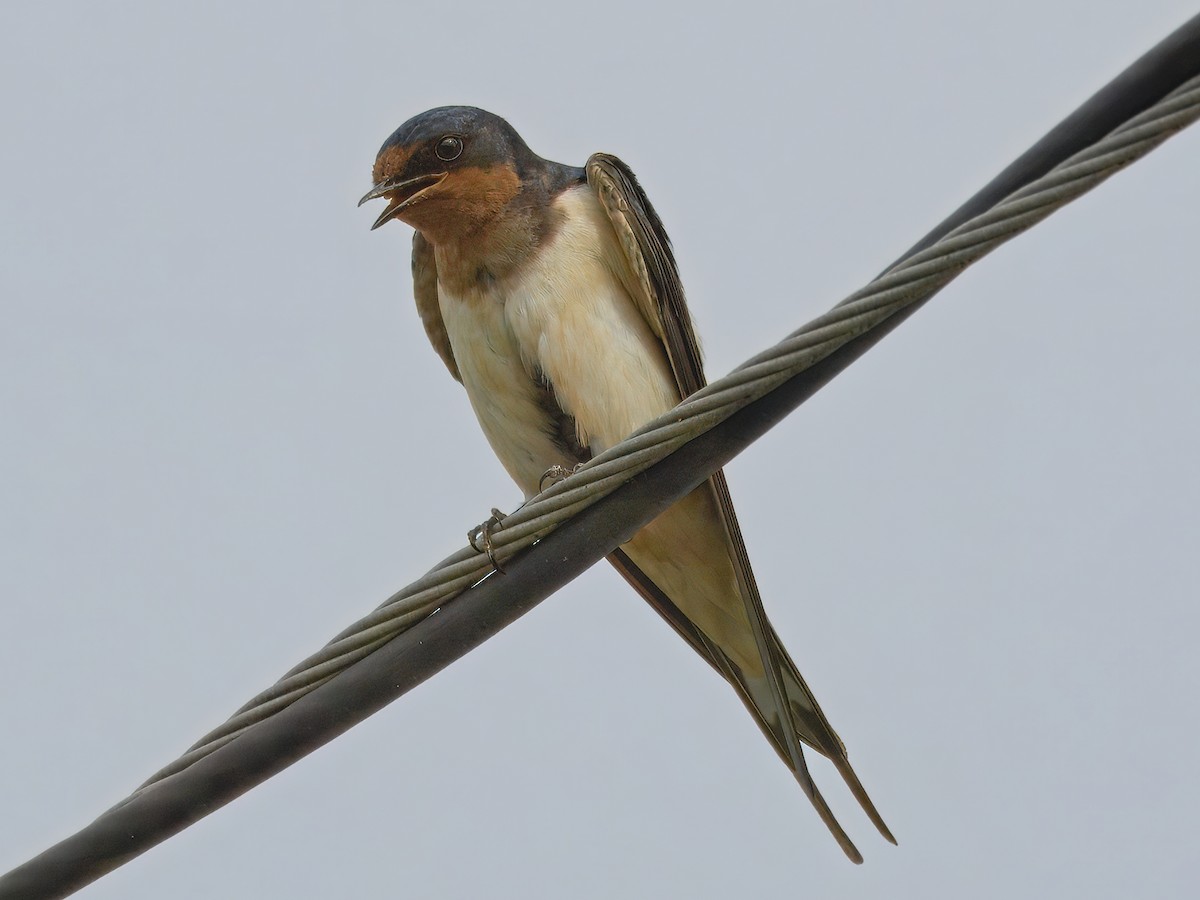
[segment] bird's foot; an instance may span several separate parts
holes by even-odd
[[[493,507],[491,517],[481,524],[469,530],[467,534],[470,545],[478,553],[485,552],[494,569],[497,573],[504,574],[504,570],[495,557],[492,541],[492,535],[499,527],[506,515]],[[482,540],[482,547],[479,545]]]
[[[544,473],[539,481],[539,493],[545,490],[548,481],[552,484],[562,480],[578,472],[586,463],[581,462],[570,468],[557,464],[553,465],[548,469]]]

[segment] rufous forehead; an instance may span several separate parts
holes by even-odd
[[[387,178],[393,177],[403,172],[413,154],[413,148],[400,145],[395,145],[382,150],[377,157],[372,172],[373,181],[377,184]]]

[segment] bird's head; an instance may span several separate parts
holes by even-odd
[[[453,106],[436,108],[415,116],[399,127],[382,145],[373,168],[374,187],[358,203],[385,197],[389,203],[373,224],[372,230],[395,218],[415,227],[434,243],[467,235],[487,224],[521,192],[523,163],[535,158],[514,129],[503,118],[474,107]]]

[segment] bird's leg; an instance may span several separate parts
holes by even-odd
[[[493,507],[491,517],[481,524],[469,530],[467,534],[470,545],[477,552],[486,552],[489,559],[495,571],[504,575],[504,570],[495,557],[492,542],[492,534],[498,528],[505,517],[504,513]],[[482,548],[480,547],[478,541],[482,538]]]
[[[554,483],[562,480],[578,472],[585,464],[583,461],[570,468],[557,464],[552,465],[541,477],[539,481],[539,493],[545,490],[546,482]]]

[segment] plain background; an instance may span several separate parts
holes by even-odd
[[[466,528],[519,499],[478,432],[464,395],[429,349],[411,306],[406,226],[367,230],[378,209],[355,210],[379,143],[408,116],[441,103],[477,104],[507,116],[539,154],[577,164],[596,149],[619,153],[638,173],[671,232],[715,377],[859,287],[1111,77],[1195,12],[1188,2],[1018,2],[728,4],[720,10],[627,3],[230,4],[7,4],[0,16],[0,302],[0,596],[5,604],[0,676],[0,871],[15,865],[88,822],[334,633],[463,543]],[[882,843],[824,764],[815,773],[868,859],[860,869],[846,862],[732,693],[605,566],[595,569],[485,646],[338,741],[86,890],[86,898],[431,897],[1185,897],[1197,885],[1197,575],[1200,130],[1192,129],[975,268],[730,467],[730,478],[767,607],[901,844]]]

